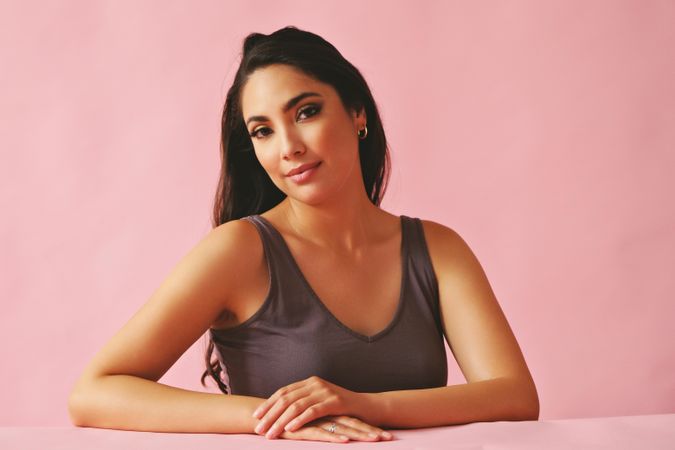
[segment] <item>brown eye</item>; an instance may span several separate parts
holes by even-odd
[[[321,109],[321,106],[312,104],[304,108],[299,111],[299,115],[305,114],[307,117],[311,117],[317,114],[318,114]]]
[[[269,134],[265,134],[262,136],[261,137],[258,133],[263,130],[269,130],[269,128],[265,127],[260,127],[250,133],[250,136],[253,138],[260,139],[267,136]]]

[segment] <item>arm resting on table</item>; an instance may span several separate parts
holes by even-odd
[[[208,393],[187,390],[166,385],[142,378],[128,375],[107,375],[89,381],[84,385],[78,386],[69,397],[68,410],[72,423],[77,426],[143,431],[199,433],[254,433],[253,429],[259,420],[252,417],[252,412],[265,400],[254,397]]]
[[[186,351],[218,321],[224,311],[230,311],[237,293],[246,288],[249,278],[241,275],[254,273],[263,258],[263,250],[256,229],[245,221],[234,220],[214,229],[180,261],[140,310],[122,327],[90,361],[74,387],[68,401],[68,410],[73,424],[80,426],[146,431],[182,432],[252,433],[256,421],[250,413],[265,400],[252,397],[192,391],[169,386],[158,382],[162,377]]]
[[[482,421],[502,421],[539,420],[539,403],[537,393],[530,386],[509,378],[497,378],[487,380],[436,388],[394,391],[366,394],[370,405],[367,409],[367,415],[363,419],[373,425],[396,428],[416,428],[451,425]]]

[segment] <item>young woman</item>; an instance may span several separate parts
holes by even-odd
[[[222,170],[214,208],[214,229],[181,261],[143,307],[94,357],[71,392],[68,407],[74,425],[83,426],[168,432],[256,433],[273,438],[333,441],[392,439],[383,428],[411,428],[497,420],[538,420],[538,393],[518,344],[477,259],[462,238],[450,228],[428,220],[390,214],[379,207],[390,171],[387,143],[375,101],[361,73],[328,42],[314,34],[288,26],[269,35],[253,33],[244,41],[243,58],[225,102],[222,124]],[[184,390],[156,382],[205,331],[209,336],[206,372],[226,395]],[[447,364],[444,337],[469,383],[447,386]]]

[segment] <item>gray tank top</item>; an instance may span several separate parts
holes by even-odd
[[[398,307],[393,319],[386,328],[372,336],[365,336],[344,325],[328,310],[307,282],[281,234],[270,222],[259,214],[242,218],[255,224],[262,241],[270,280],[268,294],[259,310],[244,322],[227,329],[209,329],[215,353],[225,372],[224,380],[231,394],[268,398],[279,388],[315,375],[354,392],[373,392],[440,387],[447,385],[447,360],[440,317],[437,281],[428,252],[421,221],[417,218],[400,216],[402,231],[401,256],[403,270]]]

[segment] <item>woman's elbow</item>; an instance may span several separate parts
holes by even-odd
[[[78,427],[85,427],[90,426],[88,419],[91,415],[91,401],[92,395],[81,384],[77,384],[70,392],[67,402],[67,411],[72,424]]]
[[[531,384],[520,397],[519,420],[531,420],[535,421],[539,420],[540,410],[540,404],[538,394],[535,385]]]
[[[527,407],[525,411],[524,417],[520,420],[525,420],[538,421],[539,419],[540,411],[540,407],[538,399],[538,397],[535,402]]]
[[[74,389],[70,394],[68,398],[67,405],[68,414],[71,422],[74,426],[80,427],[85,426],[83,419],[83,402],[82,395]]]
[[[522,380],[514,381],[511,386],[510,393],[511,406],[510,411],[511,420],[524,421],[539,420],[540,410],[540,403],[536,387],[531,379],[524,383]]]

